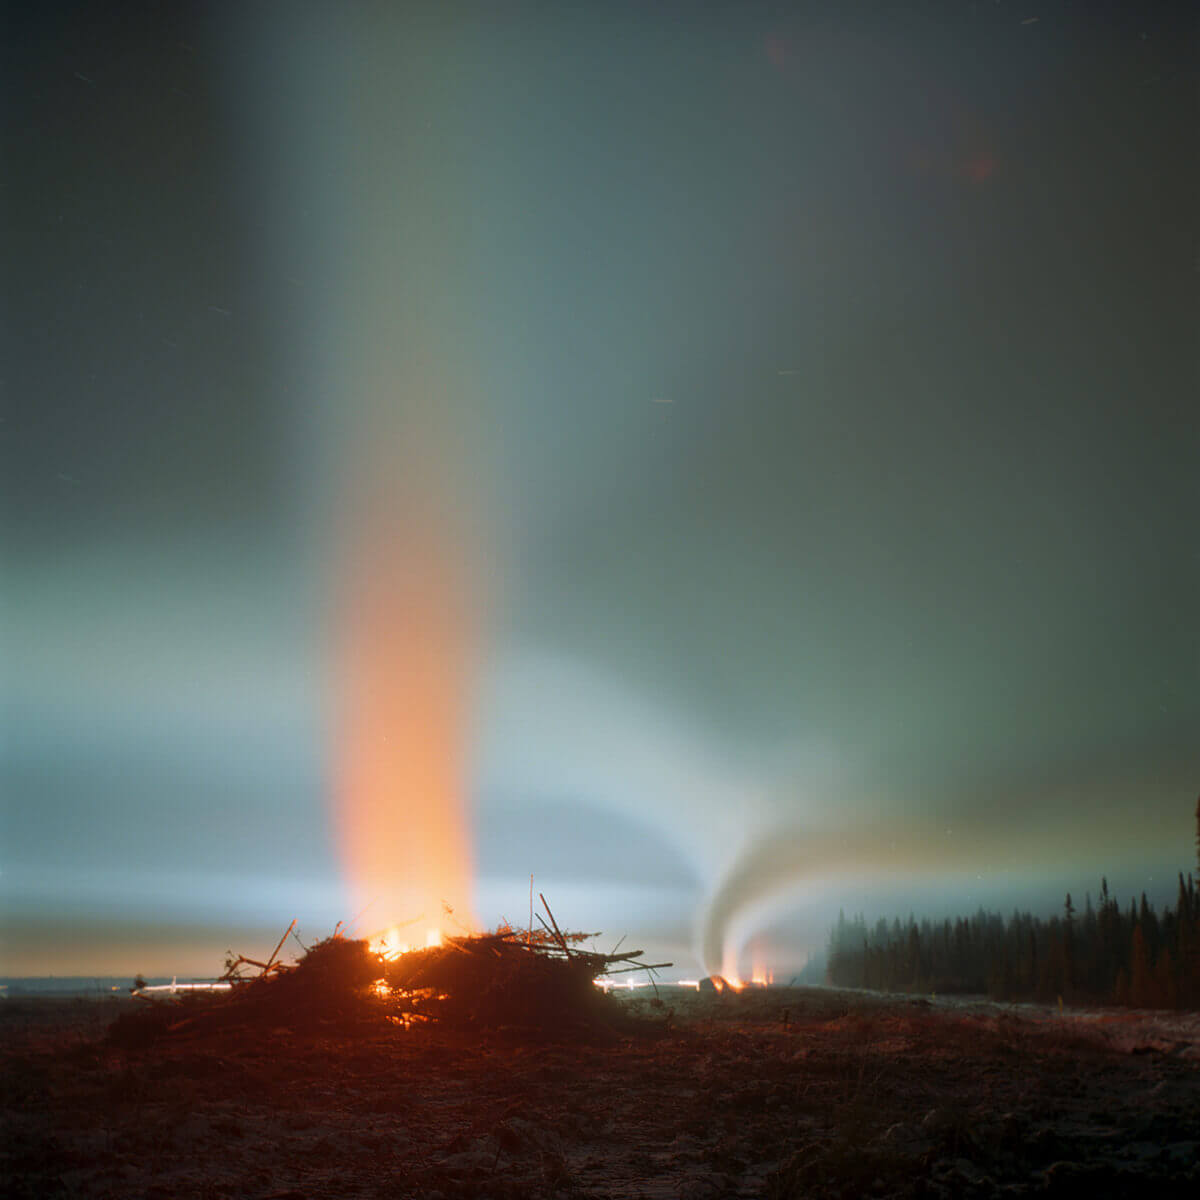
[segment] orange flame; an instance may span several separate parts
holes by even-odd
[[[774,971],[766,966],[766,955],[762,946],[756,943],[753,950],[751,982],[755,986],[764,987],[768,986],[774,982]]]
[[[471,929],[470,886],[472,867],[463,776],[472,627],[461,553],[446,516],[429,493],[383,488],[364,494],[352,505],[335,642],[337,689],[334,761],[335,817],[343,860],[357,906],[369,906],[368,924],[377,928],[397,921],[378,941],[387,953],[399,952],[401,925],[418,924],[436,940],[448,919],[460,929]]]
[[[393,959],[417,949],[422,948],[416,943],[405,940],[400,928],[395,925],[369,939],[370,950],[386,959]],[[443,941],[442,931],[438,928],[430,928],[425,931],[423,948],[433,948],[441,945]]]
[[[763,987],[769,986],[774,980],[774,972],[766,966],[766,952],[761,944],[756,941],[752,947],[752,965],[748,981],[741,976],[737,951],[733,945],[727,944],[723,955],[721,976],[728,987],[735,992],[739,992],[750,986]]]

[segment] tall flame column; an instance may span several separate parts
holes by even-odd
[[[370,906],[364,928],[419,923],[420,929],[470,926],[471,858],[465,772],[472,625],[461,543],[437,489],[401,470],[399,482],[376,478],[360,489],[346,509],[351,520],[343,535],[344,571],[336,634],[337,694],[335,765],[336,808],[343,858],[358,903]]]
[[[329,428],[337,478],[334,511],[334,814],[344,867],[357,903],[372,906],[358,928],[366,932],[400,926],[402,940],[422,942],[431,926],[471,925],[472,860],[467,779],[474,671],[481,610],[479,455],[482,412],[469,300],[473,293],[464,157],[446,150],[469,133],[462,128],[453,30],[381,14],[364,25],[333,23],[345,73],[320,112],[338,236],[327,252],[332,344],[328,361]]]

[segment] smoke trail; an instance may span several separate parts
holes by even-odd
[[[925,870],[943,861],[945,852],[925,830],[902,836],[893,829],[816,830],[781,827],[751,847],[735,861],[710,898],[699,928],[698,954],[706,970],[730,977],[739,976],[738,964],[743,938],[767,922],[773,908],[782,907],[802,889],[811,890],[832,884],[853,893],[873,884]]]
[[[951,789],[945,784],[930,800],[931,811],[918,816],[913,808],[901,822],[902,808],[880,813],[875,821],[836,824],[836,807],[814,817],[811,827],[780,824],[732,859],[710,896],[698,926],[697,953],[706,969],[734,975],[744,941],[804,891],[810,898],[821,892],[850,908],[866,893],[882,888],[902,891],[923,884],[951,894],[964,878],[980,880],[1012,871],[1026,879],[1057,883],[1063,878],[1064,863],[1080,863],[1089,854],[1098,874],[1105,869],[1106,851],[1123,842],[1126,863],[1140,854],[1150,860],[1164,833],[1149,817],[1136,837],[1127,828],[1127,814],[1134,797],[1187,793],[1188,764],[1167,763],[1155,773],[1131,772],[1125,778],[1064,776],[1061,783],[1002,786],[965,776],[958,781],[960,791],[976,802],[969,823],[949,825]],[[1081,829],[1076,818],[1084,796],[1089,816],[1087,829]]]

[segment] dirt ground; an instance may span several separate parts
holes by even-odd
[[[1200,1196],[1200,1019],[1124,1013],[1068,1013],[984,1004],[956,1004],[817,989],[772,989],[719,997],[672,989],[657,1010],[639,993],[625,1002],[658,1022],[635,1035],[541,1037],[505,1032],[469,1037],[423,1028],[236,1029],[204,1034],[181,1030],[140,1049],[121,1049],[104,1040],[106,1027],[131,1000],[10,1000],[0,1003],[3,1117],[0,1133],[0,1176],[10,1197],[59,1196],[293,1200],[323,1197],[635,1197],[708,1198],[1085,1196]]]

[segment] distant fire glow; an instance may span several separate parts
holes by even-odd
[[[756,943],[753,948],[751,979],[753,985],[764,987],[769,986],[774,983],[774,971],[766,964],[766,954],[764,948]]]
[[[741,990],[743,984],[741,978],[737,952],[733,946],[727,943],[722,959],[722,967],[720,976],[726,984],[735,990]]]

